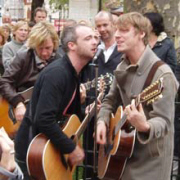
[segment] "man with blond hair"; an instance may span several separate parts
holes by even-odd
[[[132,149],[126,149],[127,151],[132,152],[132,156],[130,152],[124,167],[122,170],[122,161],[118,163],[113,168],[113,172],[119,172],[119,174],[113,173],[110,174],[106,173],[105,177],[111,176],[110,179],[119,179],[121,175],[121,180],[150,180],[154,179],[159,180],[169,180],[170,178],[173,154],[174,110],[174,101],[178,86],[178,84],[174,75],[169,66],[165,64],[161,64],[160,60],[151,49],[148,44],[148,37],[151,29],[149,20],[141,14],[136,12],[131,12],[120,16],[117,23],[117,30],[115,35],[118,51],[125,53],[122,57],[122,62],[118,65],[116,70],[114,71],[115,77],[113,84],[103,102],[98,116],[97,127],[97,142],[100,144],[106,144],[108,139],[106,136],[106,131],[108,130],[110,119],[110,114],[116,112],[118,106],[122,105],[125,107],[124,114],[125,112],[126,121],[131,125],[126,127],[125,132],[125,136],[130,137],[128,132],[132,134],[132,130],[134,130],[135,145],[133,140],[132,143]],[[134,97],[141,93],[145,86],[151,83],[145,83],[147,79],[151,82],[154,82],[160,79],[163,76],[163,84],[164,88],[162,92],[162,97],[156,101],[151,105],[142,106],[142,104],[135,104]],[[123,151],[116,154],[116,157],[121,154],[123,159],[123,153],[128,153]],[[153,69],[154,73],[148,74]],[[105,176],[99,173],[99,176]],[[118,149],[124,149],[122,147]]]
[[[56,51],[59,45],[59,41],[58,36],[54,28],[54,26],[47,22],[41,22],[34,26],[30,34],[26,44],[27,48],[23,48],[19,51],[17,53],[13,60],[13,61],[5,71],[3,75],[0,79],[0,93],[9,103],[14,109],[14,114],[17,121],[21,121],[26,111],[25,100],[21,94],[18,94],[18,92],[21,92],[33,86],[35,82],[40,71],[47,65],[59,57]]]

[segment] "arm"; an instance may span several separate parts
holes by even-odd
[[[23,102],[24,102],[24,98],[21,95],[17,94],[17,90],[16,92],[17,86],[16,88],[17,84],[21,81],[22,74],[21,74],[23,67],[23,62],[17,54],[14,60],[9,67],[9,68],[6,69],[1,79],[0,80],[0,91],[2,95],[15,109],[14,113],[17,120],[22,120],[26,110],[26,108]]]
[[[163,97],[159,99],[152,104],[152,110],[150,111],[144,107],[144,111],[146,118],[145,123],[148,127],[146,132],[149,132],[145,134],[142,130],[138,129],[137,135],[138,139],[142,144],[146,144],[153,140],[162,138],[166,136],[167,134],[172,132],[174,117],[174,110],[175,96],[178,88],[174,77],[172,73],[167,73],[163,75],[164,80],[163,83],[164,88],[162,93]]]
[[[175,72],[176,68],[177,62],[176,50],[175,50],[173,42],[170,41],[170,43],[169,47],[167,51],[165,62],[170,66],[173,72]]]
[[[10,65],[8,69],[6,69],[2,77],[1,79],[0,77],[0,91],[3,97],[14,107],[16,107],[19,102],[23,102],[23,97],[19,95],[18,95],[16,90],[18,85],[21,80],[23,65],[25,61],[24,59],[20,58],[21,57],[17,54],[15,58],[14,59],[13,63]]]
[[[61,153],[65,154],[69,154],[69,161],[70,165],[76,164],[80,162],[84,157],[84,153],[82,149],[77,145],[62,131],[57,122],[57,118],[60,112],[64,110],[63,105],[64,107],[64,96],[67,96],[66,89],[67,89],[66,85],[67,81],[66,76],[63,74],[60,75],[56,72],[57,76],[51,76],[49,72],[48,75],[42,79],[41,90],[36,108],[35,119],[35,125],[38,129],[40,133],[41,132],[51,139],[52,143],[58,148],[60,149]]]
[[[23,179],[23,175],[20,169],[16,163],[15,164],[14,153],[14,144],[13,142],[8,136],[3,127],[2,129],[1,127],[0,132],[0,147],[1,151],[0,168],[0,178],[3,180],[9,179],[10,178],[11,180],[16,179],[21,180]]]
[[[60,149],[62,153],[70,153],[74,150],[76,146],[71,139],[66,136],[62,131],[59,126],[57,122],[57,118],[63,113],[65,107],[64,97],[67,96],[67,89],[66,84],[68,79],[66,78],[66,74],[64,73],[60,73],[59,75],[59,71],[64,72],[64,70],[58,69],[57,71],[53,69],[53,73],[52,71],[47,73],[43,76],[41,76],[37,83],[35,87],[34,92],[36,92],[36,88],[38,88],[38,85],[41,84],[40,93],[39,95],[38,93],[38,101],[36,105],[36,109],[34,117],[34,122],[36,127],[38,128],[39,132],[41,132],[51,139],[51,140],[56,147]]]

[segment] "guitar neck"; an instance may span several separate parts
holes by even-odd
[[[90,109],[90,110],[82,122],[76,133],[76,137],[79,139],[80,137],[84,132],[88,124],[94,115],[95,114],[95,110],[96,106],[95,107],[95,102],[94,102]],[[104,95],[104,92],[103,92],[99,93],[97,100],[98,99],[100,101],[101,101]]]
[[[124,112],[123,115],[121,119],[118,123],[118,124],[115,128],[114,135],[116,135],[118,133],[119,129],[123,128],[122,127],[125,123],[127,119],[127,116]],[[140,100],[140,93],[135,99],[135,103],[136,109],[138,107],[141,101]]]
[[[162,98],[162,92],[164,87],[163,86],[163,78],[160,78],[160,79],[156,81],[149,86],[145,89],[138,95],[137,96],[135,99],[135,104],[136,108],[138,107],[140,103],[143,103],[148,105],[152,103],[159,98]],[[115,136],[118,132],[122,127],[125,123],[127,118],[127,115],[124,113],[122,118],[121,119],[118,123],[114,130]]]
[[[84,83],[85,89],[88,91],[92,88],[96,87],[95,86],[95,81],[94,80]]]

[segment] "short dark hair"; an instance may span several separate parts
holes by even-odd
[[[150,20],[152,27],[152,32],[154,32],[157,36],[161,35],[159,34],[165,30],[163,18],[161,14],[156,12],[147,12],[149,13],[145,13],[144,16],[148,18]]]
[[[89,27],[89,26],[82,24],[78,24],[73,26],[68,26],[64,27],[63,32],[62,30],[61,40],[61,44],[64,51],[65,52],[67,53],[69,51],[68,44],[69,42],[73,42],[76,43],[77,41],[78,36],[77,35],[76,31],[79,27],[83,26],[84,27]]]
[[[45,12],[47,16],[47,10],[45,8],[41,7],[37,7],[34,12],[34,17],[35,17],[37,12]]]

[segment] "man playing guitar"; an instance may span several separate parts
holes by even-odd
[[[159,99],[150,106],[143,106],[140,103],[138,107],[133,99],[133,97],[141,92],[150,71],[152,67],[159,59],[152,51],[148,45],[148,36],[151,28],[149,20],[142,16],[140,13],[132,12],[120,16],[117,22],[117,30],[115,35],[117,44],[118,51],[124,53],[122,61],[118,66],[114,73],[115,75],[115,79],[111,88],[108,94],[105,98],[103,102],[98,116],[97,129],[97,142],[100,144],[106,144],[108,138],[106,135],[111,113],[115,113],[119,105],[123,105],[125,108],[124,113],[126,113],[127,121],[131,127],[136,129],[134,150],[131,157],[127,159],[126,165],[121,176],[110,179],[135,180],[150,180],[154,179],[163,180],[169,180],[171,171],[171,167],[173,155],[173,131],[174,123],[173,125],[174,117],[174,99],[178,88],[178,84],[170,68],[165,64],[158,67],[152,79],[153,82],[163,77],[163,84],[164,88],[162,93],[163,98]],[[118,156],[123,156],[123,152],[122,154],[118,154]]]

